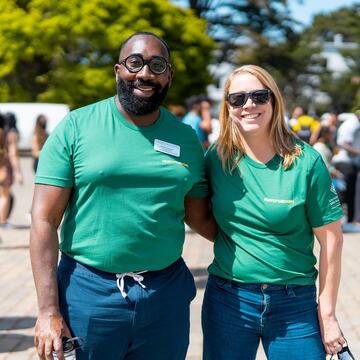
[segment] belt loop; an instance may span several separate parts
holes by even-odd
[[[292,285],[286,285],[286,292],[287,296],[292,297],[296,297],[296,295],[294,291],[294,286]]]

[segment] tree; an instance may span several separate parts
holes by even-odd
[[[190,10],[183,9],[163,0],[132,0],[131,2],[119,0],[60,1],[56,0],[1,0],[0,5],[0,101],[30,101],[63,102],[69,104],[72,108],[84,105],[114,94],[115,88],[113,66],[118,60],[119,48],[124,39],[136,31],[151,31],[164,38],[171,47],[175,77],[168,98],[168,102],[181,103],[188,95],[203,92],[211,78],[206,69],[214,46],[212,39],[205,32],[206,26],[205,21],[194,16]]]
[[[330,96],[331,100],[330,106],[336,110],[341,111],[350,111],[359,106],[360,96],[360,30],[359,26],[360,20],[360,4],[358,3],[350,7],[344,7],[329,14],[320,14],[316,16],[311,26],[304,32],[303,37],[309,42],[316,42],[322,45],[326,42],[333,41],[337,38],[339,51],[345,59],[350,70],[335,75],[327,71],[323,72],[320,77],[319,89],[325,92]]]
[[[259,37],[259,41],[239,46],[236,58],[236,64],[253,63],[265,67],[275,78],[286,99],[287,107],[289,111],[296,103],[305,107],[311,107],[313,111],[317,110],[326,111],[334,109],[340,111],[349,111],[359,99],[360,59],[360,33],[359,24],[360,5],[354,5],[353,7],[341,9],[329,14],[321,14],[315,17],[313,23],[302,31],[278,42],[274,42],[265,37]],[[325,58],[320,55],[323,50],[326,41],[332,41],[336,34],[342,34],[344,40],[359,44],[352,49],[343,50],[342,54],[347,58],[350,70],[339,77],[334,77],[333,73],[327,69]],[[320,105],[315,98],[321,93],[329,97],[331,103]]]
[[[235,61],[232,55],[239,45],[244,44],[256,44],[261,45],[265,39],[270,39],[270,41],[279,41],[279,39],[290,39],[295,35],[293,27],[296,22],[289,16],[288,1],[284,0],[188,0],[189,6],[194,12],[198,16],[207,20],[208,28],[208,32],[218,44],[222,52],[218,52],[218,61]]]

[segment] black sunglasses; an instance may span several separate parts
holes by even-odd
[[[171,65],[164,57],[160,56],[153,56],[148,60],[144,60],[141,54],[132,54],[127,57],[118,63],[125,66],[128,71],[132,73],[136,73],[140,71],[145,65],[148,65],[151,72],[157,75],[163,74]]]
[[[65,354],[77,349],[81,347],[82,347],[83,341],[81,338],[77,337],[69,338],[63,337],[62,340],[63,351]]]
[[[266,104],[270,99],[272,92],[270,89],[260,89],[262,90],[257,90],[250,92],[242,92],[232,93],[227,95],[227,100],[232,107],[240,107],[244,106],[248,99],[250,97],[253,102],[254,103],[258,105]]]

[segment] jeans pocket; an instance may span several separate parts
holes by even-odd
[[[210,275],[208,281],[210,286],[213,285],[224,290],[230,290],[231,288],[231,282],[227,279],[212,275]]]

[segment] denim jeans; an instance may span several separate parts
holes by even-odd
[[[172,359],[181,360],[185,359],[189,341],[189,309],[191,300],[195,297],[196,291],[193,277],[182,258],[163,270],[143,273],[142,283],[145,289],[131,277],[124,277],[124,290],[128,296],[123,297],[117,285],[116,274],[106,273],[81,264],[63,254],[58,269],[58,279],[60,310],[73,335],[82,338],[84,342],[82,348],[77,350],[76,360],[167,360]]]
[[[260,340],[261,339],[267,358],[273,360],[291,359],[324,360],[326,356],[321,339],[317,315],[316,290],[314,285],[305,286],[291,285],[257,284],[243,284],[210,275],[208,281],[204,297],[202,312],[202,324],[204,337],[203,360],[251,360],[255,359]]]

